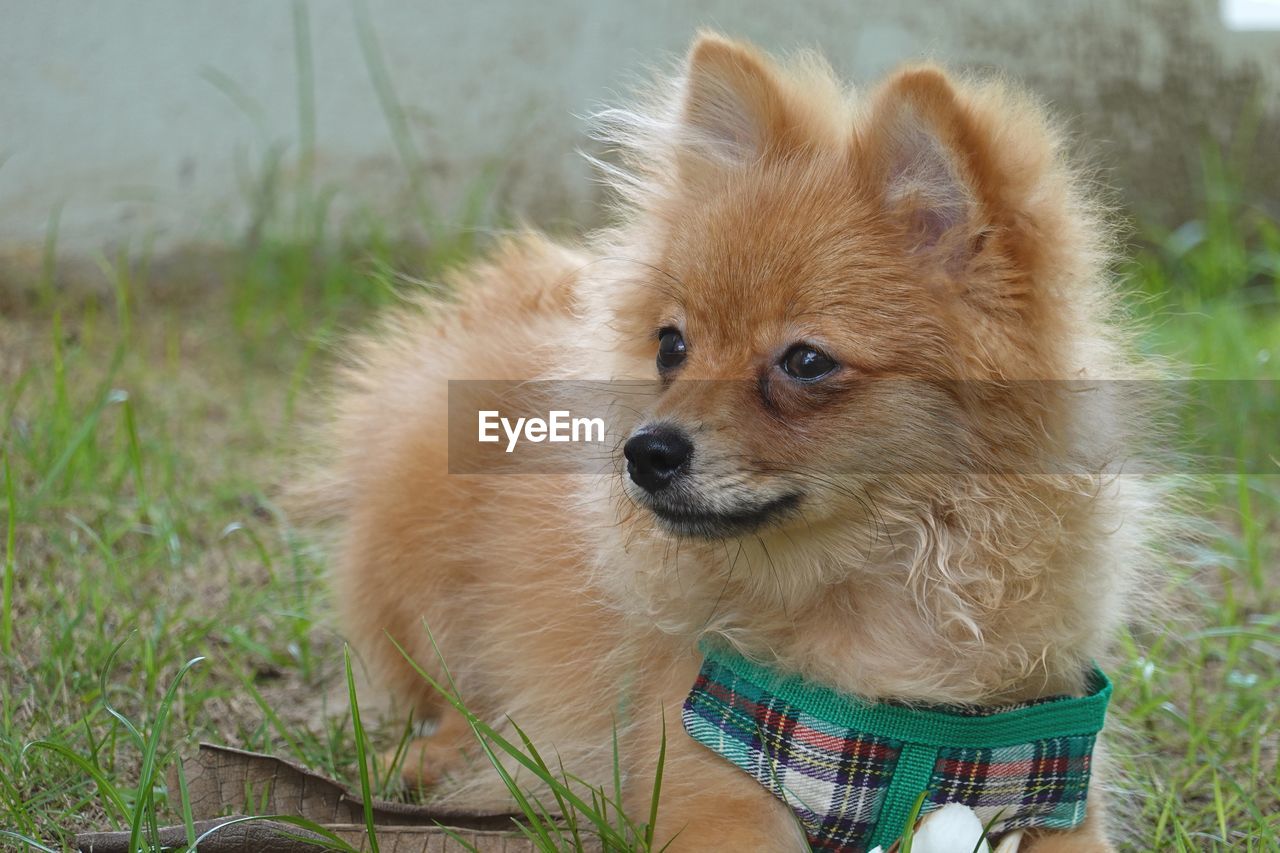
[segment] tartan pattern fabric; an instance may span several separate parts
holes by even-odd
[[[689,734],[742,769],[793,808],[814,850],[862,849],[861,841],[870,837],[902,747],[901,742],[870,736],[852,736],[840,726],[808,714],[708,659],[683,706],[683,726]]]
[[[930,780],[928,802],[935,805],[956,802],[972,807],[984,825],[991,821],[1002,831],[1031,827],[1064,829],[1076,826],[1084,820],[1094,736],[1081,735],[1058,737],[1015,746],[992,749],[975,748],[941,749]]]
[[[682,722],[689,735],[743,770],[792,808],[814,850],[860,851],[896,838],[902,826],[877,826],[883,816],[897,823],[919,794],[927,791],[924,812],[953,801],[971,806],[985,824],[993,820],[991,835],[1023,827],[1069,828],[1083,821],[1094,734],[1078,732],[986,747],[967,742],[952,746],[914,736],[914,729],[888,724],[874,731],[850,724],[841,713],[831,713],[834,701],[874,712],[902,706],[870,705],[805,685],[795,690],[756,676],[753,664],[708,652],[696,681],[683,706]],[[1006,732],[1031,731],[1019,723],[1044,703],[1066,704],[1076,700],[1051,699],[997,709],[940,709],[906,713],[943,716],[953,725],[972,720],[998,724],[1000,714],[1015,710]],[[925,760],[923,777],[908,767]],[[895,788],[894,781],[900,757],[905,767]]]

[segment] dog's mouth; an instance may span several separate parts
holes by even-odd
[[[649,509],[668,533],[678,536],[714,539],[738,536],[754,532],[767,525],[775,523],[794,512],[801,504],[801,494],[789,493],[776,498],[757,504],[724,510],[712,510],[687,504],[683,501],[652,501],[647,504]]]

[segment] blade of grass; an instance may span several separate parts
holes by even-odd
[[[478,848],[460,836],[455,830],[436,821],[436,826],[444,832],[453,842],[471,853],[479,853]]]
[[[189,792],[184,769],[179,762],[176,773],[179,789],[180,802],[179,804],[187,841],[189,847],[194,847],[196,843],[196,836]]]
[[[52,210],[46,228],[45,239],[43,248],[41,277],[39,284],[39,292],[42,305],[47,309],[53,302],[55,290],[55,281],[58,237],[64,204],[59,202]]]
[[[250,675],[246,673],[241,676],[241,684],[249,693],[275,731],[285,742],[294,755],[300,758],[306,756],[300,744],[292,735],[289,728],[265,699],[253,683]]]
[[[65,446],[36,489],[32,500],[37,502],[63,473],[76,453],[88,440],[93,434],[103,413],[108,406],[122,402],[127,396],[124,391],[112,390],[101,396],[100,401],[82,421],[71,439]],[[111,375],[114,375],[116,365],[112,366]]]
[[[550,769],[524,730],[508,717],[508,722],[517,733],[531,758],[550,775]],[[536,822],[537,832],[538,837],[548,845],[552,844],[550,837],[543,827],[545,823],[554,825],[554,821],[543,806],[535,800],[535,804],[538,806],[541,820]],[[561,815],[572,809],[567,807],[564,799],[554,787],[552,791],[553,796],[560,808]],[[556,849],[555,844],[549,849]],[[559,834],[559,829],[557,825],[557,834]]]
[[[144,819],[148,822],[153,839],[157,837],[156,812],[153,801],[156,775],[164,764],[159,757],[160,743],[166,732],[166,724],[173,705],[177,698],[178,690],[184,678],[193,667],[203,661],[205,657],[195,657],[186,662],[171,681],[160,703],[149,734],[144,743],[142,766],[139,773],[138,792],[131,829],[129,850],[138,850]]]
[[[388,637],[414,670],[421,677],[466,718],[481,740],[481,746],[492,761],[496,761],[488,742],[495,744],[506,754],[530,771],[543,783],[551,787],[558,787],[565,798],[581,813],[587,816],[603,840],[627,849],[632,845],[622,836],[575,792],[558,781],[553,774],[546,771],[497,731],[474,714],[453,691],[447,688],[425,671],[394,638]],[[499,773],[510,787],[516,785],[504,768],[499,767]],[[436,654],[441,654],[428,627],[428,635]],[[452,684],[452,678],[441,660],[447,678]],[[516,797],[518,793],[518,787],[510,792]]]
[[[617,724],[615,719],[612,729],[612,748],[613,776],[612,780],[614,797],[617,802],[622,802],[621,764]]]
[[[982,847],[983,842],[987,839],[991,830],[1004,813],[1005,809],[1001,808],[983,827],[982,832],[975,844],[971,853],[979,853]]]
[[[314,69],[311,40],[311,33],[307,5],[301,0],[293,0],[292,9],[297,87],[296,94],[298,113],[299,150],[297,183],[298,191],[296,217],[300,226],[312,207],[314,175],[316,128]]]
[[[0,829],[0,838],[11,838],[25,845],[29,848],[41,851],[44,853],[60,853],[53,848],[46,846],[35,840],[25,835],[9,830]]]
[[[221,93],[244,115],[251,121],[262,140],[269,138],[267,113],[263,106],[235,81],[223,72],[213,67],[206,67],[201,69],[198,75]]]
[[[928,792],[924,791],[919,794],[915,801],[911,810],[906,819],[901,838],[900,853],[911,853],[913,844],[915,827]]]
[[[561,810],[563,819],[570,833],[573,843],[573,850],[581,850],[583,845],[579,830],[579,824],[575,810],[570,806],[566,809],[562,803]],[[557,756],[558,765],[561,777],[567,780],[569,778],[561,759]],[[558,803],[562,799],[557,796]]]
[[[373,815],[372,796],[368,763],[366,733],[361,720],[353,672],[349,645],[344,644],[344,666],[354,732],[356,753],[366,831],[371,853],[378,853],[379,849]]]
[[[331,830],[309,819],[295,816],[275,814],[271,815],[244,816],[231,819],[202,833],[188,849],[185,853],[198,853],[198,846],[216,834],[232,826],[255,821],[266,821],[293,825],[319,836],[322,841],[327,842],[325,849],[340,851],[344,853],[362,853]],[[319,840],[303,836],[290,836],[316,845]]]
[[[664,713],[662,720],[660,748],[655,772],[654,785],[651,799],[648,822],[645,828],[644,842],[647,848],[652,846],[654,839],[654,833],[658,814],[660,795],[664,769],[667,744],[666,718]]]
[[[46,740],[35,740],[25,745],[21,752],[23,759],[31,749],[43,749],[53,752],[70,761],[78,767],[96,783],[103,805],[111,807],[103,809],[109,812],[114,811],[120,824],[129,822],[130,810],[125,801],[112,783],[97,766],[62,743]]]
[[[413,200],[429,238],[436,238],[436,217],[428,205],[422,182],[421,158],[415,146],[404,109],[397,95],[365,0],[352,0],[353,12],[359,44],[370,79],[410,185]]]
[[[468,718],[482,750],[487,758],[493,766],[528,822],[538,822],[538,811],[492,749],[484,728],[478,725],[478,721]]]
[[[13,481],[12,466],[8,451],[3,451],[7,513],[5,560],[3,570],[2,591],[3,599],[0,611],[0,647],[6,655],[12,651],[13,624],[13,600],[16,570],[16,528],[17,506]]]
[[[10,435],[10,430],[16,426],[17,420],[14,415],[34,373],[29,369],[25,369],[20,373],[7,390],[5,395],[7,399],[3,413],[3,417],[0,421],[0,442],[8,443]]]
[[[393,792],[396,778],[407,756],[409,744],[413,741],[414,727],[413,715],[409,715],[397,743],[394,751],[386,769],[386,779],[378,780],[375,771],[375,780],[379,795],[385,798]],[[378,766],[376,762],[373,769],[378,770]]]
[[[112,704],[109,697],[108,675],[111,671],[115,659],[123,646],[135,635],[136,631],[131,633],[113,647],[99,675],[99,687],[102,704],[104,709],[123,726],[139,750],[145,749],[145,738],[132,721],[118,711]]]
[[[529,823],[540,827],[540,804],[532,803],[490,746],[490,733],[496,736],[497,732],[484,724],[461,703],[456,684],[448,668],[441,659],[441,665],[449,684],[449,691],[444,694],[449,701],[457,700],[457,707],[464,715],[472,729],[483,752],[493,766]],[[521,763],[532,762],[526,765],[538,775],[538,771],[543,771],[543,778],[551,778],[552,774],[539,757],[532,759],[522,753],[516,756]],[[503,738],[498,737],[496,741],[511,755],[511,750],[518,751]],[[423,623],[437,656],[441,655],[431,630]],[[438,690],[444,690],[422,672],[418,667],[419,672]],[[549,842],[544,829],[542,836]],[[404,655],[404,651],[397,643],[397,647]],[[523,737],[523,733],[517,728],[517,732]]]

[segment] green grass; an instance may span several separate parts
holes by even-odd
[[[0,536],[5,542],[0,620],[0,828],[60,849],[77,829],[123,828],[142,843],[156,825],[184,822],[183,796],[163,781],[177,751],[205,739],[288,756],[377,795],[392,790],[368,760],[367,749],[395,745],[404,726],[358,726],[341,640],[326,616],[322,553],[293,529],[277,505],[307,393],[330,358],[329,344],[393,297],[399,269],[426,277],[474,252],[470,228],[452,234],[432,225],[425,245],[399,243],[370,221],[335,238],[322,189],[309,189],[306,202],[284,211],[266,203],[249,236],[228,253],[160,265],[140,249],[102,260],[95,280],[65,284],[56,267],[56,228],[51,230],[44,282],[0,319]],[[1272,458],[1252,456],[1242,472],[1223,466],[1197,486],[1201,535],[1175,546],[1186,558],[1167,585],[1177,607],[1167,624],[1125,637],[1114,715],[1129,733],[1117,758],[1132,790],[1129,850],[1276,849],[1280,844],[1280,629],[1279,625],[1280,483]],[[1201,224],[1151,238],[1126,271],[1143,297],[1137,310],[1150,318],[1146,347],[1191,364],[1204,379],[1277,379],[1280,361],[1280,242],[1276,222],[1215,185],[1222,165],[1206,157],[1207,197]],[[513,760],[546,784],[556,802],[520,801],[543,849],[572,848],[581,834],[602,835],[612,849],[647,848],[646,822],[630,823],[616,812],[616,793],[584,791],[543,760],[528,740],[512,743],[471,717],[497,768]],[[1207,445],[1228,460],[1246,453],[1230,412],[1274,412],[1273,403],[1222,383],[1221,422],[1196,425]],[[280,168],[264,168],[254,197],[279,198]],[[568,829],[555,829],[543,819],[549,808],[574,816]],[[394,94],[384,80],[380,95],[394,116]],[[299,80],[311,73],[300,49]],[[416,152],[401,140],[407,169]],[[308,25],[299,5],[299,33]]]
[[[62,843],[77,828],[118,823],[86,775],[53,751],[23,749],[34,738],[62,745],[112,781],[125,805],[166,800],[167,792],[137,782],[148,761],[112,707],[144,729],[155,728],[163,713],[161,697],[185,661],[201,653],[210,661],[187,675],[161,735],[165,753],[187,733],[267,748],[286,735],[310,763],[343,774],[352,766],[350,727],[326,720],[321,698],[340,644],[317,618],[323,597],[316,554],[281,521],[270,485],[282,478],[283,446],[298,369],[316,346],[315,333],[338,322],[347,304],[359,302],[362,282],[303,322],[300,312],[269,307],[276,324],[236,320],[239,286],[183,295],[145,286],[134,292],[131,273],[113,264],[114,293],[100,297],[70,293],[1,320],[5,473],[12,486],[4,505],[8,535],[4,624],[12,624],[12,645],[0,660],[0,826]],[[314,291],[322,282],[270,280],[256,270],[264,302],[294,299],[286,290]],[[355,261],[346,268],[352,282],[368,279]],[[335,258],[325,276],[339,275]]]
[[[1176,613],[1164,628],[1126,639],[1127,671],[1117,673],[1117,716],[1133,735],[1119,760],[1135,790],[1136,850],[1198,849],[1269,850],[1280,848],[1280,586],[1280,443],[1280,415],[1276,395],[1280,366],[1280,224],[1259,207],[1242,202],[1240,173],[1213,152],[1204,154],[1204,214],[1171,234],[1155,232],[1127,269],[1136,288],[1147,295],[1139,310],[1150,317],[1146,346],[1189,367],[1196,404],[1185,443],[1213,461],[1195,467],[1206,472],[1194,491],[1200,535],[1174,547],[1185,555],[1184,565],[1173,570],[1168,586]]]

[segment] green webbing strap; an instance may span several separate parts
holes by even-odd
[[[977,715],[945,706],[911,706],[887,703],[870,703],[856,696],[842,694],[794,675],[785,675],[748,660],[734,652],[705,641],[700,646],[704,656],[812,716],[849,729],[899,741],[951,748],[996,748],[1024,744],[1055,737],[1097,734],[1102,728],[1112,687],[1104,673],[1095,665],[1090,674],[1089,693],[1082,697],[1056,698],[1005,711],[995,710]]]
[[[887,849],[903,832],[916,800],[929,786],[939,750],[936,746],[905,742],[893,771],[893,775],[875,822],[875,830],[868,844],[868,849],[872,849],[879,845]]]
[[[1102,728],[1113,685],[1095,663],[1090,673],[1089,691],[1085,696],[1054,698],[1003,711],[996,709],[978,714],[944,706],[914,706],[869,702],[754,663],[722,645],[705,639],[699,646],[705,657],[811,716],[860,733],[904,743],[869,846],[888,845],[899,837],[917,797],[929,787],[940,748],[992,749],[1022,745],[1053,738],[1096,735]]]

